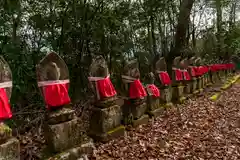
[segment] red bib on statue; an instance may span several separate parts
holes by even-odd
[[[130,83],[129,92],[129,96],[131,99],[142,98],[146,96],[147,96],[147,94],[143,86],[140,81],[141,80],[134,80],[134,81]]]
[[[195,76],[199,76],[200,75],[199,68],[200,67],[193,67],[194,73],[195,71]]]
[[[9,102],[7,94],[4,88],[0,88],[0,120],[3,120],[8,119],[12,117],[12,113],[11,111]]]
[[[203,66],[199,66],[201,67],[198,67],[198,75],[201,76],[204,74],[205,70]]]
[[[146,87],[149,94],[150,95],[154,97],[160,97],[160,92],[158,88],[153,84],[148,84],[150,85],[146,85],[148,86]]]
[[[175,71],[175,77],[176,81],[180,81],[183,80],[183,76],[181,71],[182,70],[178,69],[173,70]]]
[[[171,84],[171,80],[168,73],[166,72],[161,72],[159,73],[159,77],[161,81],[161,82],[163,85],[167,85]]]
[[[189,74],[187,70],[183,70],[182,73],[183,71],[184,80],[188,81],[189,80],[191,79]]]
[[[115,96],[117,93],[109,77],[107,77],[107,78],[96,81],[97,88],[96,88],[98,91],[100,99],[110,97]]]
[[[69,104],[71,100],[68,94],[68,85],[70,84],[55,84],[53,85],[48,85],[44,86],[44,95],[45,101],[49,109],[50,108],[57,107]]]
[[[195,77],[196,76],[196,72],[194,68],[195,67],[190,67],[190,69],[192,77]]]

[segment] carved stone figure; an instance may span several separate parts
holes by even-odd
[[[81,148],[81,145],[86,144],[92,145],[90,140],[83,131],[80,121],[76,116],[74,111],[71,107],[71,102],[70,98],[68,94],[69,84],[69,74],[67,66],[63,60],[56,52],[51,52],[42,59],[36,67],[38,84],[40,90],[45,102],[47,110],[46,119],[44,127],[44,134],[46,141],[48,145],[48,150],[54,152],[67,152],[77,146]],[[67,156],[73,156],[70,152]],[[87,151],[92,151],[91,149]]]
[[[202,91],[203,87],[203,80],[200,70],[201,60],[202,59],[198,57],[198,58],[195,59],[194,63],[197,68],[197,93],[201,91]]]
[[[126,63],[123,70],[122,79],[123,82],[125,87],[125,93],[127,97],[124,104],[123,108],[124,118],[124,123],[132,123],[133,126],[136,126],[140,124],[145,123],[147,122],[149,118],[145,113],[147,111],[146,98],[147,94],[145,90],[145,89],[140,81],[140,73],[137,60],[136,59]]]
[[[180,65],[181,69],[183,72],[183,80],[184,78],[183,82],[184,86],[184,91],[185,95],[189,96],[191,93],[191,78],[190,74],[188,70],[189,64],[189,60],[187,58],[183,58],[185,59],[181,60]]]
[[[191,93],[195,93],[197,89],[197,67],[196,67],[194,62],[196,58],[197,57],[191,57],[189,60],[188,72],[189,72],[191,79]]]
[[[147,101],[149,113],[150,115],[156,117],[163,113],[164,109],[164,108],[159,106],[160,102],[159,103],[160,95],[160,91],[154,83],[155,81],[155,77],[153,73],[151,72],[149,73],[148,73],[145,79],[146,83],[147,83],[146,87],[147,95],[148,93]]]
[[[167,66],[164,57],[160,57],[156,62],[155,67],[154,65],[155,70],[156,84],[160,90],[160,106],[172,106],[171,102],[172,98],[171,89],[170,87],[172,82],[170,77],[167,71]]]
[[[96,56],[93,60],[91,65],[90,68],[90,74],[89,72],[90,77],[88,78],[91,84],[93,90],[95,94],[95,100],[94,107],[92,110],[92,115],[90,121],[90,135],[94,138],[101,141],[107,141],[113,138],[113,137],[122,136],[124,135],[125,128],[121,125],[122,115],[121,109],[119,105],[116,104],[116,96],[117,94],[113,85],[110,79],[110,77],[107,64],[105,60],[102,56]]]
[[[12,131],[5,123],[4,125],[4,120],[10,119],[12,117],[12,113],[10,107],[10,101],[12,90],[12,73],[10,68],[8,64],[1,55],[0,58],[0,103],[1,101],[0,110],[0,159],[7,160],[19,160],[20,158],[20,144],[18,140],[16,138],[12,137]]]
[[[175,58],[173,62],[172,73],[172,78],[173,82],[172,87],[172,100],[175,102],[180,102],[180,103],[184,101],[185,99],[184,95],[184,91],[183,80],[184,80],[183,73],[180,67],[180,63],[181,57],[179,56]]]

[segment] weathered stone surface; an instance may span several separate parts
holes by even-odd
[[[47,158],[47,160],[80,160],[78,159],[88,160],[87,155],[88,155],[92,154],[95,147],[94,146],[93,142],[91,141],[87,142],[89,143],[85,143],[81,145],[78,147],[73,148],[59,154],[53,157]]]
[[[102,133],[98,133],[90,131],[89,135],[94,139],[98,141],[105,142],[109,141],[118,137],[124,136],[125,134],[125,127],[121,125],[122,126],[119,126],[108,131],[109,132]]]
[[[48,124],[56,124],[72,120],[74,117],[74,110],[70,109],[70,107],[69,106],[65,107],[65,106],[62,108],[57,110],[51,111],[49,112],[47,116]]]
[[[161,89],[160,91],[161,93],[160,98],[159,102],[160,100],[160,104],[166,103],[170,103],[172,99],[171,88],[164,88],[166,89]]]
[[[201,89],[202,87],[202,81],[201,77],[198,77],[197,80],[197,90]]]
[[[136,127],[143,124],[147,124],[149,120],[149,116],[144,114],[143,116],[138,119],[134,120],[133,121],[132,126],[135,127]]]
[[[20,145],[19,141],[15,138],[10,138],[12,139],[9,139],[4,143],[0,145],[0,159],[3,160],[20,160]]]
[[[177,86],[179,87],[175,87],[171,88],[173,89],[173,93],[172,91],[173,95],[172,94],[173,97],[173,101],[179,101],[181,97],[182,98],[184,95],[184,86]]]
[[[61,152],[68,149],[73,147],[84,142],[88,141],[89,139],[85,134],[83,130],[81,130],[81,124],[77,118],[74,118],[73,120],[58,124],[51,125],[47,124],[45,124],[45,130],[44,135],[49,148],[52,152]]]
[[[116,105],[116,103],[117,97],[115,96],[107,98],[106,98],[99,101],[96,101],[94,105],[97,107],[102,108],[107,108],[107,107]]]
[[[6,125],[3,123],[1,123],[0,126],[0,144],[4,143],[5,141],[6,143],[6,140],[12,137],[12,132],[11,128],[10,128]]]
[[[90,121],[90,128],[91,132],[98,134],[100,134],[108,132],[108,131],[113,129],[116,127],[120,126],[122,118],[122,114],[120,106],[116,105],[106,108],[103,109],[95,107],[92,108],[92,115]]]
[[[189,94],[191,94],[191,84],[190,83],[186,83],[184,87],[184,93],[188,95]]]
[[[131,111],[133,118],[133,119],[137,119],[144,115],[144,114],[147,110],[147,105],[148,104],[144,103],[140,105],[132,105],[131,107],[132,113]]]
[[[151,110],[151,115],[154,115],[152,116],[157,117],[164,114],[165,108],[163,107],[159,107],[161,108],[156,109],[152,111]]]
[[[148,96],[148,101],[147,101],[149,108],[147,108],[151,111],[152,111],[159,108],[159,98],[151,97],[153,96]]]
[[[191,93],[195,92],[197,89],[197,79],[195,78],[192,79],[192,84]]]

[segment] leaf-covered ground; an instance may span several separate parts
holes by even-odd
[[[118,159],[131,160],[144,159],[148,160],[171,159],[171,160],[190,159],[202,160],[209,159],[224,159],[229,160],[240,159],[240,84],[236,84],[225,92],[216,103],[209,100],[210,95],[220,87],[218,85],[212,89],[208,88],[207,91],[197,97],[188,100],[183,104],[167,110],[163,116],[149,122],[149,124],[138,127],[126,132],[126,137],[117,139],[105,144],[96,144],[96,148],[93,156],[89,159],[104,160]],[[18,138],[21,143],[21,160],[38,160],[42,159],[42,154],[43,150],[46,146],[43,135],[42,124],[43,118],[40,123],[23,134],[19,134]],[[75,106],[78,117],[81,117],[86,124],[86,128],[88,128],[88,115],[90,115],[88,107],[83,111],[78,109],[84,107]],[[80,106],[89,106],[89,105],[84,104]]]
[[[149,124],[141,126],[137,128],[127,132],[125,137],[114,140],[106,144],[96,144],[96,149],[94,155],[91,159],[104,160],[118,159],[131,160],[142,159],[140,160],[177,159],[194,159],[198,160],[213,159],[224,159],[229,160],[240,159],[240,84],[236,84],[231,88],[223,93],[219,100],[216,102],[211,102],[209,99],[209,94],[203,94],[201,97],[193,98],[182,105],[178,105],[178,106],[168,110],[163,116],[158,118],[154,121],[149,122]]]

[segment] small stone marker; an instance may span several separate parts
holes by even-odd
[[[161,108],[159,103],[160,97],[160,91],[154,83],[155,82],[155,78],[153,73],[151,72],[147,75],[146,79],[147,81],[146,90],[148,94],[147,101],[149,113],[150,115],[156,117],[163,113],[164,109],[162,106]]]
[[[185,95],[189,96],[191,93],[191,77],[189,71],[188,72],[189,60],[186,58],[185,57],[182,61],[181,59],[180,66],[183,72],[183,76],[184,80],[183,81],[184,87],[184,91]]]

